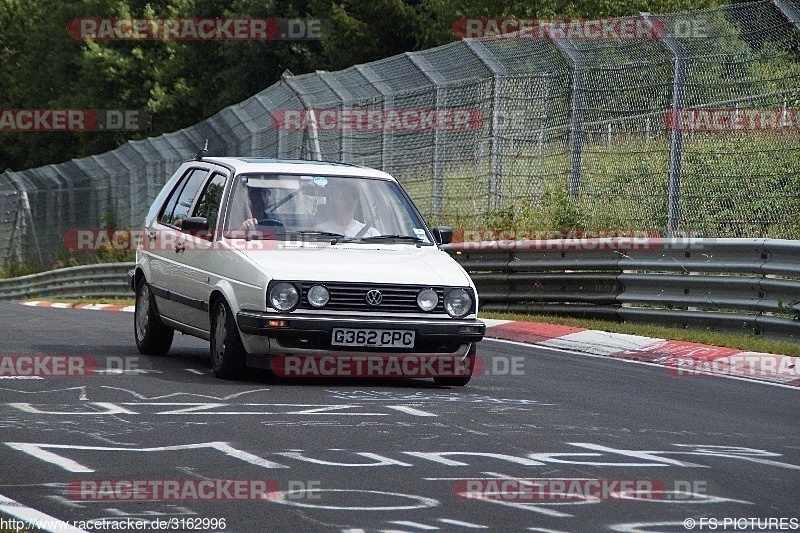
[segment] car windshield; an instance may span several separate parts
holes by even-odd
[[[399,243],[432,244],[432,240],[417,212],[395,182],[388,180],[349,176],[319,176],[280,174],[242,174],[237,177],[233,188],[225,230],[228,237],[245,236],[249,238],[276,238],[301,236],[305,239],[327,239],[335,242],[368,241]]]

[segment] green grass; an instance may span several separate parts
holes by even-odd
[[[771,340],[751,335],[742,335],[699,329],[687,329],[609,321],[597,319],[590,319],[563,317],[548,315],[531,315],[518,313],[480,312],[480,318],[486,318],[557,324],[603,331],[690,342],[725,347],[747,351],[761,352],[800,357],[800,344]]]

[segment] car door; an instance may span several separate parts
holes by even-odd
[[[191,302],[187,300],[182,287],[185,270],[181,248],[182,234],[180,228],[181,221],[189,216],[201,187],[208,176],[210,171],[207,165],[198,164],[187,169],[170,194],[162,207],[156,220],[148,231],[147,237],[151,264],[151,275],[150,282],[160,314],[164,317],[186,324],[187,308],[191,307]]]
[[[202,217],[208,219],[209,231],[200,233],[182,232],[176,241],[177,271],[178,278],[175,282],[176,291],[180,292],[184,302],[183,323],[203,331],[211,331],[207,304],[211,288],[218,278],[218,274],[226,259],[226,250],[221,247],[219,239],[222,233],[217,224],[224,190],[228,179],[228,172],[224,170],[213,170],[204,183],[190,212],[192,217]]]

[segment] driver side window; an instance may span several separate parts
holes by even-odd
[[[171,193],[159,217],[159,222],[163,224],[179,228],[182,220],[186,218],[200,187],[208,174],[208,169],[196,168],[188,171],[181,179]]]
[[[213,231],[216,227],[217,223],[222,195],[225,186],[226,178],[223,174],[215,173],[208,181],[194,210],[193,216],[202,217],[207,218],[209,229]]]

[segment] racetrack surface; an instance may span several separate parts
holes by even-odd
[[[438,387],[430,380],[279,379],[255,370],[243,381],[221,381],[211,375],[206,342],[178,335],[169,356],[141,357],[134,346],[131,313],[28,307],[4,301],[0,305],[0,355],[70,357],[92,362],[92,371],[69,377],[41,375],[41,379],[0,379],[0,517],[35,517],[39,513],[88,529],[88,520],[165,520],[165,530],[238,531],[687,531],[684,520],[694,519],[694,530],[723,530],[724,519],[739,519],[736,531],[770,531],[746,520],[797,519],[800,496],[800,390],[771,384],[696,375],[678,376],[658,366],[511,342],[484,340],[478,349],[486,371],[462,388]],[[228,487],[271,488],[265,499],[223,488],[212,497],[132,498],[123,491],[102,492],[98,487],[121,486],[118,482],[178,483],[182,490],[215,480],[230,481]]]

